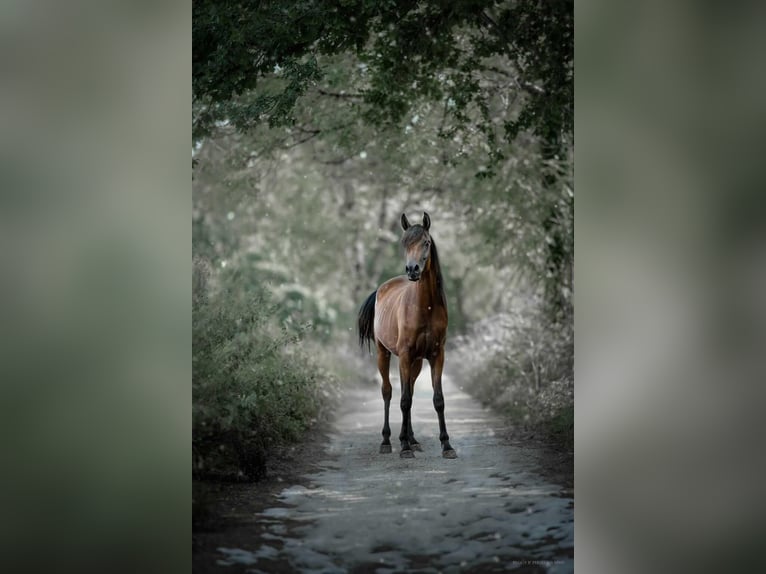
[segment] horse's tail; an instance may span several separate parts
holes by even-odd
[[[363,348],[366,342],[369,351],[371,342],[374,340],[374,325],[375,305],[377,290],[370,294],[360,308],[358,318],[358,325],[359,345]]]

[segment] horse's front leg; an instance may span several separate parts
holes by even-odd
[[[422,368],[423,359],[418,359],[414,361],[410,374],[410,395],[414,402],[414,388],[416,380]],[[412,425],[412,418],[411,415],[408,428],[408,437],[410,445],[413,451],[422,451],[422,447],[415,437]]]
[[[399,358],[400,362],[401,396],[400,404],[402,413],[402,424],[399,437],[401,447],[400,458],[415,458],[409,441],[411,424],[412,387],[411,383],[412,371],[412,364],[409,355],[401,354]]]
[[[442,388],[442,374],[444,362],[444,351],[442,346],[437,355],[430,360],[432,381],[433,391],[434,389],[433,403],[438,416],[440,433],[439,437],[442,445],[442,454],[444,458],[457,458],[457,454],[450,444],[445,422],[444,411],[445,406]]]
[[[379,342],[377,343],[378,359],[378,366],[382,379],[382,395],[384,402],[384,425],[382,431],[383,440],[380,446],[380,453],[391,453],[392,449],[390,441],[391,430],[389,424],[389,408],[392,395],[392,388],[389,377],[389,372],[391,352]]]

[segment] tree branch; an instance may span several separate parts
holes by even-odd
[[[482,66],[481,69],[499,74],[510,79],[521,89],[540,94],[546,93],[543,88],[525,80],[521,80],[516,76],[496,66]]]
[[[292,142],[289,144],[285,144],[284,149],[289,149],[295,147],[313,139],[321,133],[321,130],[304,130],[304,133],[310,134],[305,137],[299,140]]]
[[[365,94],[359,93],[354,93],[334,92],[328,91],[320,88],[316,91],[322,95],[339,99],[363,99]]]

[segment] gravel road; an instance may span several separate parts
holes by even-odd
[[[454,572],[572,572],[574,503],[571,489],[549,482],[538,473],[540,451],[507,442],[504,422],[459,389],[448,376],[443,377],[447,427],[459,458],[452,460],[441,458],[436,414],[433,408],[429,376],[425,373],[416,384],[413,407],[413,429],[424,450],[413,459],[400,459],[396,441],[393,454],[378,454],[383,407],[378,386],[352,387],[345,392],[344,404],[334,424],[325,455],[301,484],[286,485],[272,502],[249,517],[260,529],[258,538],[236,537],[237,546],[216,546],[215,570],[256,574],[279,571],[335,573]],[[391,410],[392,441],[398,434],[402,413],[398,410],[399,384],[391,370],[394,393]]]

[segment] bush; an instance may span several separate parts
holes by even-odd
[[[266,291],[250,284],[245,289],[236,271],[228,271],[215,277],[204,263],[197,261],[194,266],[193,301],[193,474],[198,477],[254,479],[264,475],[269,457],[280,445],[296,440],[323,414],[335,392],[335,380],[328,372],[314,364],[296,345],[301,340],[301,334],[278,327],[274,319],[278,312]]]
[[[464,388],[483,403],[505,414],[511,421],[526,428],[544,430],[556,443],[568,447],[573,446],[573,410],[574,396],[573,365],[574,357],[572,324],[546,321],[539,305],[513,313],[498,315],[475,324],[469,334],[454,340],[455,352],[460,356],[450,363],[457,365],[458,375],[465,381]]]

